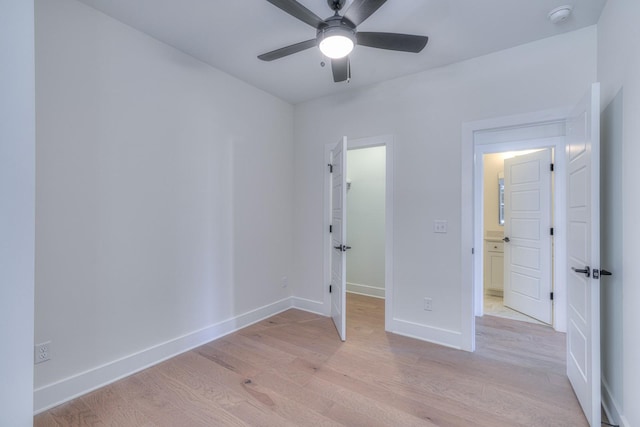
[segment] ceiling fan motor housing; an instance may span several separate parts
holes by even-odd
[[[337,11],[341,10],[346,2],[346,0],[327,0],[327,2],[329,6],[332,10]]]
[[[325,38],[336,35],[344,36],[350,38],[356,44],[356,29],[355,25],[345,18],[336,15],[326,19],[323,25],[318,28],[316,36],[318,45]]]

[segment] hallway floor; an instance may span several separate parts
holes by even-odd
[[[542,325],[548,325],[533,318],[504,306],[502,297],[494,296],[484,294],[484,315],[489,315],[509,319],[522,321]]]

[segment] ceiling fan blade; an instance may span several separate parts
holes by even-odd
[[[339,82],[346,81],[350,80],[351,76],[350,64],[349,57],[347,56],[342,58],[336,59],[332,59],[331,64],[332,62],[332,70],[333,74],[334,82]]]
[[[305,41],[291,45],[272,51],[259,55],[258,58],[264,61],[271,61],[308,49],[316,46],[317,44],[316,39],[312,39]]]
[[[428,41],[428,37],[424,36],[412,35],[393,33],[371,32],[358,32],[356,35],[358,45],[390,50],[418,53],[425,47]]]
[[[363,22],[381,7],[387,0],[354,0],[352,4],[346,12],[343,16],[357,26]]]
[[[292,16],[304,22],[317,29],[321,24],[325,24],[323,20],[311,11],[301,4],[294,0],[266,0],[269,2]]]

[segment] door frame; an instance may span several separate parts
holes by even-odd
[[[554,238],[554,265],[565,265],[566,244],[564,199],[566,192],[565,144],[564,140],[566,120],[569,114],[568,108],[551,110],[470,122],[463,124],[462,131],[461,162],[461,279],[461,348],[468,351],[475,351],[475,317],[482,314],[483,254],[483,168],[482,155],[495,152],[516,151],[547,147],[554,147],[554,160],[555,166],[553,208]],[[553,276],[554,280],[554,328],[559,331],[566,331],[566,284],[562,269],[555,268]]]
[[[385,330],[391,330],[393,318],[393,298],[394,294],[393,277],[393,187],[394,175],[393,171],[394,161],[394,139],[392,135],[377,136],[354,139],[347,138],[347,150],[385,146],[385,267]],[[331,302],[331,297],[329,293],[329,284],[331,280],[331,236],[328,230],[331,223],[330,205],[331,187],[331,176],[327,166],[331,161],[331,151],[335,145],[334,143],[325,144],[323,169],[325,174],[324,185],[323,226],[324,243],[323,250],[324,267],[323,272],[324,300],[325,312],[330,316]]]

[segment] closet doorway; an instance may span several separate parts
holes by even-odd
[[[366,314],[367,306],[375,306],[378,312],[381,305],[384,309],[384,330],[391,330],[393,315],[392,251],[393,213],[393,139],[390,135],[357,139],[347,139],[347,157],[344,182],[347,189],[346,202],[346,238],[343,244],[350,248],[346,251],[346,304],[352,302],[357,309],[350,312]],[[325,191],[325,225],[328,232],[325,241],[325,283],[331,283],[332,242],[331,205],[331,168],[328,169]],[[335,143],[325,147],[325,157],[330,164]],[[325,296],[325,306],[331,308],[331,293],[327,292]],[[347,318],[347,329],[350,325]]]

